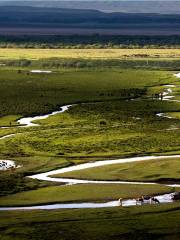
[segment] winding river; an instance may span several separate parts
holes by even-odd
[[[170,156],[148,156],[129,158],[123,159],[107,160],[88,163],[81,164],[64,168],[34,175],[28,177],[34,179],[47,181],[64,183],[68,185],[77,184],[123,184],[146,185],[156,185],[159,183],[145,182],[139,182],[131,181],[133,182],[121,181],[99,181],[75,179],[64,178],[60,178],[50,177],[57,174],[92,168],[108,165],[117,164],[130,163],[144,161],[159,160],[163,159],[176,158],[180,158],[180,155],[174,155]],[[63,209],[86,208],[101,208],[110,207],[125,206],[123,207],[129,206],[133,206],[142,203],[137,203],[137,201],[133,199],[124,200],[120,201],[112,201],[104,203],[94,203],[90,202],[84,203],[68,203],[45,205],[38,206],[8,207],[1,207],[0,211],[15,210],[39,210]],[[18,120],[18,124],[22,125],[17,127],[36,127],[39,125],[33,122],[39,120],[45,119],[51,116],[62,113],[66,111],[74,105],[65,105],[59,110],[43,116],[29,117]],[[164,85],[169,88],[164,92],[164,96],[163,100],[180,102],[179,100],[175,100],[173,95],[171,97],[172,89],[176,85]],[[169,203],[173,202],[172,197],[172,193],[167,194],[156,196],[154,197],[159,200],[160,203]],[[16,134],[10,134],[0,138],[0,140],[14,136]],[[166,114],[162,113],[158,113],[157,116],[171,118]],[[180,187],[180,184],[166,184],[166,186],[175,187]],[[144,204],[149,204],[149,201],[145,201]],[[13,165],[13,160],[9,164]],[[180,73],[175,76],[179,77]],[[9,160],[0,160],[3,161],[11,161]]]

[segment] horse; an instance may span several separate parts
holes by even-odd
[[[144,202],[144,201],[143,197],[142,197],[135,199],[136,203],[136,206],[139,201],[141,203],[141,206]]]
[[[122,206],[122,200],[124,199],[120,198],[118,200],[119,205]]]
[[[146,200],[147,201],[151,199],[151,196],[147,196],[149,195],[145,196],[142,196],[143,200]]]
[[[154,202],[154,203],[158,203],[159,205],[160,202],[157,198],[153,197],[151,199],[151,203]]]

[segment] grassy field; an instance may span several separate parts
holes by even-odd
[[[180,152],[179,143],[179,131],[166,131],[170,126],[179,127],[179,119],[167,119],[155,117],[157,112],[167,112],[176,113],[180,111],[180,107],[178,103],[152,100],[151,95],[164,89],[163,84],[178,84],[177,79],[173,76],[172,72],[162,71],[136,70],[120,70],[115,69],[100,71],[80,70],[58,71],[52,74],[32,74],[28,75],[26,69],[20,73],[15,70],[6,69],[1,71],[0,80],[1,85],[0,112],[2,116],[0,119],[0,126],[12,126],[8,129],[0,129],[0,137],[7,134],[18,133],[17,135],[0,141],[0,153],[1,159],[12,159],[22,166],[22,167],[13,172],[1,173],[1,194],[4,195],[30,189],[36,189],[38,186],[37,182],[24,180],[24,176],[61,167],[93,160],[115,158],[138,155],[157,154],[176,154]],[[39,122],[40,126],[33,128],[14,128],[15,120],[22,116],[29,116],[51,112],[62,105],[79,102],[91,102],[88,104],[81,104],[73,107],[67,112],[49,118]],[[135,98],[135,101],[125,101],[131,98]],[[6,188],[8,181],[12,183]]]
[[[121,101],[107,102],[92,104],[84,104],[73,107],[66,113],[51,117],[47,120],[41,121],[42,125],[38,128],[27,129],[22,129],[18,130],[18,134],[12,138],[6,139],[0,141],[1,155],[7,158],[15,158],[19,159],[19,163],[26,168],[27,164],[22,157],[39,156],[57,157],[72,161],[88,161],[88,157],[95,158],[114,158],[139,154],[156,154],[160,153],[169,154],[179,151],[179,131],[165,131],[171,126],[179,127],[179,120],[175,119],[164,119],[158,118],[154,113],[159,112],[178,111],[178,104],[158,101],[144,101],[138,100],[136,101]],[[20,169],[16,171],[22,171]]]
[[[172,112],[174,113],[169,113],[169,115],[175,118],[180,119],[180,112]]]
[[[91,169],[88,169],[76,171],[73,172],[56,175],[55,177],[62,177],[82,179],[106,180],[124,180],[145,181],[180,181],[179,175],[180,171],[180,158],[176,158],[174,159],[170,159],[154,160],[147,162],[141,162],[125,164],[118,164],[99,167]]]
[[[98,240],[115,240],[119,239],[128,240],[151,240],[156,239],[167,240],[169,239],[174,240],[178,240],[180,236],[179,226],[180,218],[180,203],[175,203],[177,204],[147,206],[141,207],[122,208],[92,209],[81,209],[52,211],[14,212],[1,212],[0,225],[0,236],[2,240],[10,240],[8,239],[21,240],[39,239],[46,240],[50,239],[67,240],[71,239],[73,240],[77,239]]]
[[[0,206],[11,206],[36,205],[65,202],[85,202],[92,201],[96,202],[98,201],[102,202],[119,199],[120,197],[127,199],[132,198],[136,198],[143,195],[152,195],[171,192],[173,191],[173,188],[159,185],[155,186],[149,185],[145,186],[137,185],[133,185],[123,184],[125,185],[117,184],[106,184],[102,185],[86,184],[79,184],[81,185],[69,186],[53,186],[41,188],[35,190],[9,195],[10,196],[1,197],[0,202]]]
[[[122,59],[131,58],[158,58],[156,59],[163,58],[180,58],[180,49],[58,49],[18,49],[20,48],[7,49],[1,48],[0,51],[0,59],[25,59],[34,60],[50,58],[66,58],[93,59],[119,59],[124,58]]]
[[[0,120],[0,126],[9,127],[16,126],[18,125],[17,120],[23,116],[19,115],[16,116],[14,115],[9,115],[7,116],[1,117]]]
[[[179,80],[173,76],[174,71],[112,68],[90,69],[53,69],[52,74],[30,74],[31,68],[17,68],[1,67],[0,72],[0,127],[9,126],[10,128],[0,128],[0,137],[7,134],[18,133],[13,137],[0,140],[0,158],[13,160],[22,167],[12,171],[0,172],[1,206],[9,205],[43,204],[59,202],[103,201],[120,198],[132,198],[144,194],[156,194],[174,191],[175,189],[163,186],[148,186],[110,185],[96,186],[92,185],[60,186],[54,183],[43,182],[29,179],[26,176],[85,162],[131,156],[144,155],[179,154],[180,150],[179,142],[180,138],[179,130],[169,131],[170,127],[180,128],[179,117],[180,107],[179,103],[156,100],[152,99],[152,94],[158,93],[166,89],[163,85],[168,84],[179,85]],[[171,205],[149,206],[137,208],[82,210],[22,212],[2,212],[0,222],[0,238],[4,240],[18,239],[58,239],[63,240],[76,238],[93,240],[104,239],[169,239],[178,239],[180,233],[176,222],[180,220],[179,202]],[[179,159],[170,159],[157,162],[127,164],[110,166],[99,169],[94,169],[90,174],[89,170],[70,174],[79,174],[79,177],[88,178],[156,181],[162,178],[178,178],[179,172]],[[23,116],[32,116],[47,113],[59,109],[61,105],[79,103],[63,114],[59,114],[37,122],[41,126],[29,128],[19,128],[15,127],[17,119]],[[61,52],[43,50],[43,54],[38,51],[10,50],[0,50],[1,57],[7,52],[7,58],[17,59],[20,57],[34,59],[56,57],[52,54],[60,54]],[[95,58],[104,58],[109,54],[109,58],[121,58],[130,51],[112,50],[112,54],[105,52],[97,51]],[[178,57],[179,51],[169,50],[159,50],[164,58],[174,56]],[[74,50],[73,56],[81,57],[77,54],[85,54],[94,58],[93,53],[78,50]],[[158,112],[170,113],[174,118],[170,119],[157,117]],[[178,100],[179,88],[175,88],[173,93]],[[72,54],[73,53],[64,50],[61,54]],[[152,50],[151,57],[155,57],[157,53]],[[139,54],[145,54],[144,50]]]
[[[1,86],[0,91],[1,98],[0,99],[0,116],[15,115],[31,115],[47,113],[47,112],[52,111],[65,104],[83,102],[107,101],[108,100],[126,99],[141,96],[146,93],[146,90],[153,86],[152,91],[158,91],[155,87],[177,81],[172,72],[162,71],[140,70],[132,70],[112,69],[109,72],[109,69],[91,70],[68,70],[55,72],[51,74],[29,74],[29,70],[25,70],[20,73],[16,70],[8,69],[1,69],[0,82]]]

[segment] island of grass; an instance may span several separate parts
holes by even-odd
[[[113,181],[117,180],[126,181],[133,181],[152,182],[167,183],[165,184],[180,183],[180,158],[173,158],[171,159],[162,159],[147,161],[138,162],[132,163],[112,164],[105,166],[97,167],[86,169],[73,171],[71,172],[55,175],[52,177],[71,178],[79,179],[96,180],[106,180]]]

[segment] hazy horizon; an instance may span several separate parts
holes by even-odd
[[[52,8],[77,9],[81,9],[98,10],[104,12],[113,12],[134,13],[146,13],[169,14],[180,14],[180,0],[171,0],[173,1],[167,0],[131,0],[0,0],[0,6],[8,6],[31,7]]]
[[[9,2],[16,1],[14,2],[19,2],[23,1],[22,2],[26,1],[30,2],[32,1],[39,2],[37,1],[42,2],[44,1],[49,2],[56,1],[54,2],[73,1],[88,1],[86,2],[90,1],[97,2],[95,1],[99,2],[97,1],[106,2],[128,2],[126,1],[132,2],[130,1],[137,2],[141,1],[152,2],[152,1],[159,2],[175,2],[180,1],[180,0],[0,0],[0,2]]]

